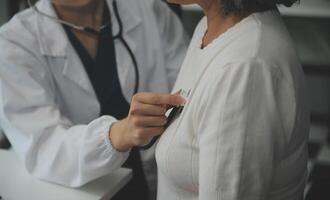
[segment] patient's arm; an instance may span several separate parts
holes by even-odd
[[[195,115],[199,122],[198,132],[200,136],[199,193],[199,200],[206,200],[221,199],[230,200],[258,200],[266,199],[267,192],[270,187],[274,167],[283,153],[284,145],[287,140],[286,135],[288,126],[282,124],[277,99],[279,89],[288,88],[290,87],[281,87],[287,84],[281,76],[279,71],[275,67],[267,66],[261,61],[252,60],[239,63],[234,63],[220,69],[219,74],[215,73],[213,79],[210,79],[210,88],[206,90],[205,103]],[[286,111],[290,114],[295,112],[294,100],[286,102],[292,110]],[[289,96],[294,94],[288,92]]]

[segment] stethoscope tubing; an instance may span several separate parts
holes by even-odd
[[[119,39],[123,44],[127,50],[132,60],[134,69],[135,71],[135,83],[134,94],[136,94],[138,92],[139,86],[140,81],[138,64],[133,52],[126,41],[123,36],[123,24],[120,16],[119,13],[116,0],[114,0],[113,3],[114,12],[119,26],[119,31],[117,35],[113,36],[113,39]]]

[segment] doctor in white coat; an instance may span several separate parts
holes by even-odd
[[[159,0],[122,0],[115,2],[120,19],[114,10],[114,0],[82,0],[76,1],[50,0],[40,0],[35,6],[20,13],[0,29],[0,114],[1,126],[28,171],[36,177],[48,181],[72,187],[77,187],[121,167],[127,158],[132,147],[145,144],[155,135],[161,134],[163,125],[166,121],[164,107],[168,104],[180,104],[182,100],[174,95],[144,93],[134,96],[128,117],[120,121],[109,115],[102,115],[96,92],[77,49],[68,35],[68,31],[81,41],[86,41],[82,44],[93,59],[97,59],[97,42],[91,33],[85,33],[55,19],[67,20],[72,24],[89,27],[96,29],[102,25],[96,20],[103,18],[96,14],[105,7],[110,16],[113,35],[120,32],[125,41],[113,38],[118,79],[123,98],[130,103],[137,83],[136,79],[138,74],[138,91],[167,93],[171,90],[186,50],[186,36],[179,20],[171,11],[166,4]],[[153,147],[147,151],[140,152],[144,170],[150,191],[156,188],[156,174]],[[139,115],[158,115],[152,118],[139,118]],[[134,67],[134,58],[138,64],[138,71]],[[148,128],[157,121],[156,128]],[[84,18],[84,12],[90,18]],[[125,46],[125,42],[129,47],[129,51]],[[135,57],[130,56],[130,50]]]

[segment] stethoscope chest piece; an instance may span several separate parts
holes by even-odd
[[[164,127],[166,129],[177,119],[182,112],[184,108],[184,105],[180,105],[180,106],[173,107],[169,114],[167,118],[167,122]],[[147,145],[138,147],[139,149],[143,150],[147,150],[153,146],[160,137],[161,136],[155,136]],[[190,90],[187,92],[181,89],[176,93],[187,99],[188,99],[190,92]]]

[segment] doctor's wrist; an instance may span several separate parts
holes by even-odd
[[[131,150],[129,149],[133,147],[133,145],[128,142],[125,137],[124,130],[125,132],[125,119],[124,119],[114,123],[111,127],[109,131],[109,138],[111,145],[112,143],[113,148],[120,152],[125,152]]]

